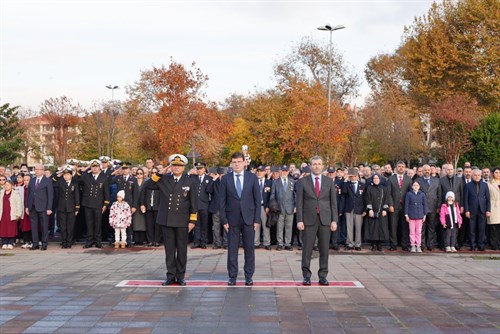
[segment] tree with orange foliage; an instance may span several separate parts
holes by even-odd
[[[191,151],[201,153],[207,162],[216,160],[223,148],[222,142],[229,131],[227,116],[217,111],[215,103],[205,102],[201,89],[205,86],[208,79],[194,63],[188,71],[183,65],[171,60],[168,68],[164,66],[158,67],[142,72],[140,80],[127,89],[130,96],[129,105],[145,113],[155,113],[151,123],[152,128],[159,147],[166,155],[176,152],[186,153]]]
[[[78,116],[83,114],[83,108],[78,104],[73,104],[72,99],[65,96],[57,98],[51,98],[44,101],[40,108],[42,118],[48,122],[54,129],[52,141],[49,141],[48,149],[54,156],[54,163],[57,165],[63,165],[68,157],[69,146],[75,139],[78,134],[76,127],[79,121],[79,117]]]
[[[474,98],[463,95],[452,95],[445,98],[438,102],[431,104],[432,122],[436,130],[435,134],[435,138],[439,144],[437,152],[446,162],[454,164],[456,169],[460,157],[471,149],[471,130],[475,128],[483,118],[483,113]]]

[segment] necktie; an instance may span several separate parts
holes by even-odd
[[[241,198],[242,191],[242,187],[240,178],[241,176],[240,174],[236,174],[237,178],[236,183],[236,188],[238,196],[239,197]]]
[[[315,178],[315,191],[318,198],[320,195],[320,191],[319,178],[317,175]]]
[[[200,186],[203,180],[203,178],[201,175],[199,178],[200,184]]]
[[[262,194],[263,190],[263,183],[262,179],[259,181],[260,185],[260,191]]]
[[[427,181],[427,182],[430,186],[430,178],[425,180]]]
[[[286,179],[283,179],[283,188],[284,192],[286,192],[287,184],[287,183]]]
[[[353,183],[353,192],[356,193],[357,189],[357,182]]]
[[[399,187],[402,188],[403,182],[403,177],[401,176],[399,176]]]
[[[174,183],[177,183],[178,182],[178,178],[174,178]]]
[[[35,185],[35,189],[37,189],[40,182],[40,179],[37,178]]]

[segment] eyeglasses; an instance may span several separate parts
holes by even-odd
[[[140,175],[144,175],[144,173],[142,172],[138,172],[135,174]]]

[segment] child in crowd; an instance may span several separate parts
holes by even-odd
[[[458,204],[455,200],[455,195],[452,191],[446,192],[446,201],[448,202],[442,204],[440,211],[440,220],[441,224],[445,230],[444,244],[446,252],[455,252],[457,251],[455,247],[457,240],[458,230],[461,226],[462,222],[462,218],[460,213],[460,209]]]
[[[116,201],[112,205],[110,209],[110,213],[109,220],[110,224],[115,230],[115,249],[120,248],[126,248],[127,241],[126,228],[130,226],[132,222],[132,216],[131,209],[128,203],[124,201],[125,197],[125,192],[121,189],[117,194]],[[121,234],[121,240],[119,239]]]
[[[409,232],[411,249],[410,252],[415,253],[422,253],[421,244],[421,238],[422,226],[425,221],[427,210],[427,203],[425,195],[420,189],[420,184],[415,180],[412,185],[412,189],[406,194],[405,203],[405,216],[406,220],[409,224]]]

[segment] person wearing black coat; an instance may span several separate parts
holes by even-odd
[[[389,240],[388,217],[389,201],[388,192],[385,186],[381,182],[381,178],[378,174],[374,174],[372,179],[366,190],[365,198],[366,202],[366,207],[368,214],[367,224],[365,227],[365,232],[364,239],[372,243],[372,250],[382,251],[382,243],[387,240]]]
[[[268,218],[269,210],[269,200],[270,200],[273,181],[266,179],[265,174],[265,166],[261,165],[257,167],[257,171],[256,173],[258,178],[261,195],[261,216],[262,224],[258,225],[255,231],[254,245],[256,248],[260,247],[261,235],[261,229],[263,233],[263,245],[266,250],[271,250],[271,242],[270,227],[266,223]]]
[[[206,164],[203,162],[195,162],[196,173],[189,176],[195,183],[195,189],[197,196],[198,217],[194,231],[194,239],[191,248],[198,248],[206,249],[208,240],[209,207],[210,199],[210,193],[207,189],[213,181],[211,176],[206,174]]]
[[[213,234],[213,249],[219,249],[222,247],[227,248],[227,232],[222,227],[220,216],[220,203],[219,199],[220,187],[221,179],[225,173],[225,168],[219,166],[216,170],[211,172],[210,175],[213,181],[208,185],[207,190],[211,197],[208,210],[211,215],[212,219],[213,226],[212,230]]]
[[[148,242],[148,246],[159,247],[161,240],[162,236],[162,232],[160,226],[155,223],[157,218],[159,203],[159,195],[160,191],[157,189],[152,189],[151,186],[155,183],[150,179],[145,181],[144,186],[141,191],[139,197],[140,208],[142,212],[145,212],[146,218],[146,238]],[[153,169],[152,173],[157,173],[157,169]]]

